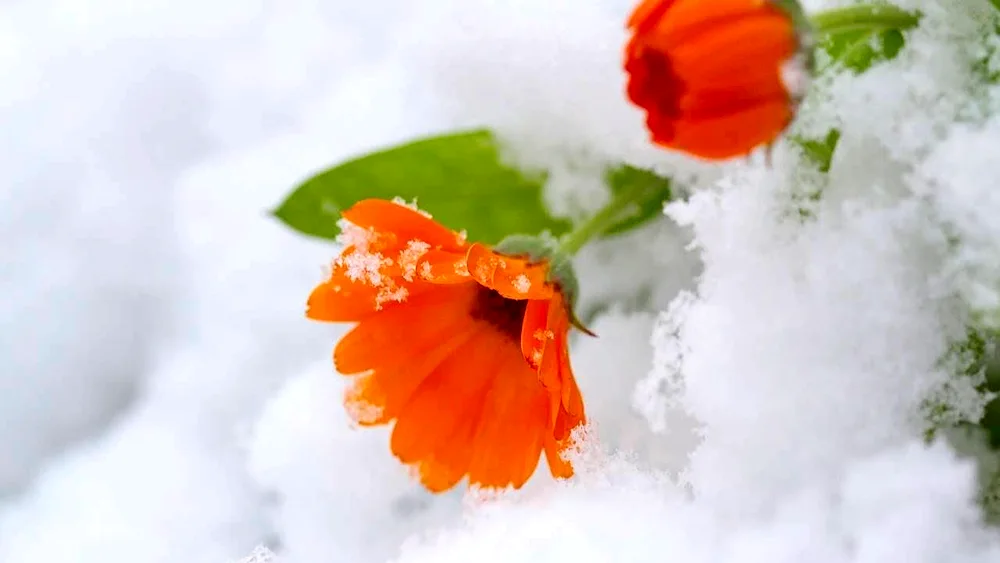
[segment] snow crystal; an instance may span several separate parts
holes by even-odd
[[[351,248],[363,253],[367,252],[371,244],[376,240],[377,236],[373,229],[367,229],[357,226],[346,219],[340,218],[337,223],[339,232],[335,239],[338,244],[345,249]]]
[[[419,262],[430,248],[429,244],[425,242],[417,240],[412,240],[407,243],[407,247],[401,252],[397,261],[402,271],[403,278],[407,281],[413,281],[415,277]]]
[[[267,548],[259,545],[250,555],[240,561],[240,563],[278,563],[278,560],[272,551]]]
[[[526,294],[531,288],[531,283],[527,276],[523,273],[514,278],[513,285],[515,290],[522,294]]]
[[[382,416],[384,409],[377,405],[372,404],[364,398],[364,392],[374,376],[374,371],[369,373],[358,375],[352,375],[350,384],[344,392],[344,401],[346,410],[351,419],[362,424],[367,423],[372,423],[379,420]]]
[[[410,293],[406,287],[400,286],[392,273],[388,273],[384,270],[397,265],[404,281],[413,281],[420,258],[431,248],[427,243],[420,241],[410,241],[405,249],[399,253],[397,260],[384,256],[381,252],[371,251],[369,246],[377,235],[372,231],[360,229],[347,224],[347,230],[338,239],[346,251],[334,260],[334,266],[345,266],[344,273],[351,281],[361,282],[378,289],[375,298],[375,307],[378,311],[388,302],[404,302]],[[334,291],[342,290],[338,285]]]
[[[374,287],[378,287],[382,285],[382,268],[393,264],[392,260],[384,257],[381,253],[351,252],[340,258],[339,262],[346,266],[346,276],[353,281],[362,281]]]
[[[397,196],[391,199],[392,202],[416,211],[425,217],[433,219],[433,217],[430,213],[426,211],[419,208],[415,197],[412,202],[408,202],[403,198]]]

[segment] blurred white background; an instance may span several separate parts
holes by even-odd
[[[940,360],[965,331],[970,306],[954,295],[997,301],[995,157],[1000,121],[956,123],[963,109],[974,91],[967,40],[989,6],[985,1],[905,0],[929,15],[898,59],[858,77],[839,75],[826,82],[796,127],[815,138],[834,124],[844,131],[829,175],[820,178],[780,144],[771,167],[758,160],[709,167],[649,147],[640,114],[622,96],[621,48],[630,1],[520,0],[280,0],[0,0],[0,563],[226,563],[269,544],[289,563],[408,561],[672,561],[698,563],[986,562],[1000,559],[996,531],[980,526],[973,469],[943,445],[924,448],[920,400],[952,375]],[[557,211],[599,205],[601,161],[653,166],[691,182],[699,195],[671,206],[669,220],[585,251],[578,263],[586,307],[606,306],[593,325],[602,338],[575,340],[572,359],[601,443],[627,457],[589,459],[573,484],[534,479],[521,496],[478,511],[462,505],[461,491],[434,497],[418,488],[389,454],[384,430],[351,430],[340,406],[343,379],[333,372],[329,353],[343,328],[308,322],[302,307],[331,253],[330,245],[298,236],[267,215],[295,185],[328,164],[415,136],[468,125],[490,125],[506,136],[523,163],[552,170],[547,196]],[[944,397],[958,414],[974,416],[978,395]],[[805,194],[823,190],[808,221],[794,212]],[[656,436],[632,406],[632,397],[666,432]]]

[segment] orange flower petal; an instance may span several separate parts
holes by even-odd
[[[386,357],[372,372],[354,377],[355,381],[345,394],[345,407],[354,421],[363,425],[381,425],[397,418],[403,408],[426,378],[446,360],[455,354],[470,341],[475,334],[472,330],[451,333],[425,349],[408,348],[397,354],[382,354]]]
[[[546,341],[548,316],[550,300],[529,300],[526,306],[521,333],[521,351],[526,362],[535,370],[540,366]]]
[[[463,248],[463,237],[442,225],[423,213],[403,204],[381,199],[367,199],[358,202],[342,213],[343,217],[351,223],[364,229],[373,229],[377,232],[393,233],[401,241],[421,241],[445,250],[458,251]]]
[[[584,424],[586,420],[583,413],[582,400],[578,388],[570,373],[569,383],[563,389],[569,389],[574,397],[570,403],[579,403],[579,414],[574,414],[561,407],[555,418],[555,423],[550,434],[546,439],[545,446],[545,454],[552,476],[558,478],[567,478],[572,476],[574,472],[571,463],[564,459],[563,454],[574,445],[572,431]]]
[[[518,489],[526,482],[537,466],[548,430],[549,408],[547,393],[538,382],[537,378],[515,350],[513,355],[506,357],[501,368],[502,376],[497,378],[491,389],[482,413],[474,442],[475,451],[469,469],[469,482],[485,488],[504,488],[510,485]]]
[[[349,412],[356,422],[367,425],[382,424],[396,417],[401,408],[426,376],[470,338],[475,327],[468,322],[468,304],[479,286],[470,280],[465,287],[444,287],[431,291],[398,308],[388,309],[361,322],[341,339],[334,351],[334,362],[340,372],[346,374],[360,374],[345,395],[345,403]]]
[[[317,286],[308,297],[306,315],[313,320],[333,322],[343,322],[360,321],[376,312],[374,305],[377,293],[376,289],[368,285],[347,280],[331,278]]]
[[[561,408],[572,418],[582,423],[586,420],[582,395],[571,368],[568,348],[565,335],[556,347],[559,360],[559,376],[561,392]]]
[[[550,346],[544,351],[546,355],[552,357],[554,366],[546,368],[553,370],[558,374],[554,377],[548,375],[548,379],[556,379],[559,384],[550,386],[553,390],[557,390],[560,395],[561,408],[567,411],[572,417],[584,420],[582,397],[571,368],[568,345],[569,317],[561,295],[557,295],[552,302],[547,323],[549,328],[554,334],[554,339]]]
[[[423,483],[431,490],[444,490],[452,486],[466,474],[472,459],[474,433],[488,393],[498,378],[498,359],[506,349],[498,344],[498,335],[488,327],[481,327],[474,338],[455,352],[423,382],[401,411],[391,436],[391,450],[402,462],[416,465]]]
[[[573,468],[571,463],[564,459],[563,455],[576,444],[571,433],[586,422],[584,416],[575,416],[564,410],[560,410],[551,433],[546,439],[545,452],[551,474],[557,478],[567,478],[573,475]]]
[[[670,6],[673,2],[670,0],[643,0],[634,10],[627,22],[627,27],[631,29],[645,30],[651,25],[655,25],[662,15]]]
[[[713,0],[709,2],[702,0],[671,0],[666,2],[659,17],[648,20],[653,24],[644,30],[653,46],[670,48],[702,36],[717,33],[719,29],[732,22],[737,22],[759,15],[785,15],[780,9],[770,5],[769,0]],[[658,45],[657,40],[664,41]]]
[[[501,257],[493,252],[487,246],[477,243],[473,243],[468,250],[467,255],[467,268],[471,276],[479,283],[485,287],[492,288],[494,276],[502,261]]]
[[[728,92],[739,92],[753,87],[768,86],[768,91],[760,94],[767,95],[787,92],[781,80],[779,62],[791,58],[795,52],[795,37],[786,20],[776,14],[761,14],[731,22],[717,32],[703,34],[690,41],[673,46],[670,52],[673,72],[683,79],[688,89],[695,90],[713,89]],[[776,64],[748,64],[748,61],[775,61]],[[709,52],[714,54],[710,64],[705,64],[705,57]]]
[[[730,114],[706,119],[684,120],[677,122],[674,136],[670,141],[673,146],[679,149],[708,158],[724,159],[736,154],[744,154],[748,148],[771,142],[786,126],[793,117],[786,101],[778,101],[756,106],[751,109]]]
[[[405,302],[438,285],[466,283],[470,281],[465,265],[465,251],[456,252],[408,246],[399,249],[386,249],[378,255],[388,262],[377,269],[378,284],[371,283],[371,271],[355,280],[349,275],[351,268],[361,268],[351,258],[357,254],[347,250],[335,264],[330,277],[316,287],[308,299],[306,315],[311,319],[330,322],[341,322],[360,321],[379,311]],[[375,261],[379,258],[364,258]]]
[[[396,260],[385,260],[376,265],[377,257],[367,262],[370,268],[359,274],[351,270],[362,269],[355,260],[367,260],[361,254],[352,252],[343,254],[333,266],[333,270],[329,278],[316,287],[307,301],[306,316],[311,319],[332,322],[359,321],[384,308],[393,306],[403,302],[430,287],[415,285],[406,279]]]
[[[431,250],[426,253],[423,261],[419,267],[419,275],[421,280],[437,285],[444,285],[469,282],[470,278],[468,270],[465,251],[459,253],[440,250]]]
[[[405,306],[388,309],[361,322],[340,339],[334,351],[335,366],[340,373],[347,375],[359,373],[376,368],[390,356],[394,354],[416,355],[410,352],[422,352],[433,347],[450,333],[459,331],[463,324],[467,326],[469,301],[472,297],[473,284],[468,290],[457,291],[448,287],[432,289],[408,301]]]
[[[556,478],[571,478],[574,474],[574,470],[572,464],[563,458],[562,454],[566,449],[565,444],[559,443],[551,436],[547,436],[544,443],[544,451],[551,475]]]
[[[547,281],[548,267],[545,263],[529,264],[526,260],[497,254],[482,244],[474,243],[469,248],[467,258],[469,274],[477,281],[484,286],[496,291],[506,298],[518,300],[529,299],[549,299],[553,293],[553,288]]]

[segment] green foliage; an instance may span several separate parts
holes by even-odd
[[[964,339],[954,342],[941,360],[941,366],[954,371],[953,380],[945,384],[946,388],[953,385],[962,386],[972,384],[984,401],[989,399],[990,364],[997,351],[995,334],[974,328],[968,328]],[[925,435],[928,440],[935,438],[939,431],[969,424],[978,425],[988,440],[994,429],[990,429],[990,424],[985,416],[979,420],[965,420],[949,401],[938,398],[930,398],[923,405],[930,425]],[[986,403],[986,412],[990,410],[990,404]]]
[[[869,29],[860,29],[830,35],[820,44],[831,60],[856,74],[864,72],[877,63],[890,60],[896,57],[906,43],[902,32],[897,29],[890,29],[873,31]]]
[[[631,202],[616,219],[612,225],[603,232],[604,236],[618,235],[638,227],[662,215],[664,203],[672,198],[671,181],[650,171],[625,165],[607,171],[606,180],[612,191],[612,197],[628,197]]]
[[[840,131],[835,128],[830,130],[822,140],[807,139],[802,137],[792,137],[791,140],[799,145],[803,150],[805,155],[810,161],[814,163],[821,172],[825,173],[829,171],[835,150],[840,138]]]
[[[343,163],[321,172],[299,185],[274,213],[283,223],[305,234],[332,240],[338,233],[337,222],[342,211],[358,201],[370,198],[390,199],[398,197],[415,202],[443,224],[455,229],[466,229],[470,240],[494,244],[509,234],[518,232],[535,233],[547,231],[557,235],[569,230],[570,222],[549,215],[542,201],[543,177],[531,176],[503,163],[495,138],[489,131],[475,130],[422,139],[369,154]]]
[[[569,221],[551,216],[544,204],[542,192],[546,178],[544,174],[528,174],[505,163],[494,135],[486,130],[474,130],[421,139],[361,156],[320,172],[299,185],[272,214],[300,233],[331,240],[339,234],[338,222],[341,212],[360,200],[371,198],[389,199],[398,198],[414,202],[440,222],[454,229],[465,229],[470,240],[494,244],[513,233],[562,235],[571,228]],[[605,178],[614,197],[630,196],[630,204],[600,236],[616,235],[638,227],[660,215],[663,202],[671,197],[671,181],[644,170],[624,165],[609,170]]]

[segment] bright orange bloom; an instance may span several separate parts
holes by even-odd
[[[632,35],[626,48],[624,66],[629,77],[627,91],[629,99],[647,112],[646,123],[654,143],[708,159],[724,159],[747,154],[759,145],[771,143],[786,129],[793,117],[796,101],[782,75],[799,50],[797,27],[787,7],[778,7],[779,0],[643,0],[627,22]]]
[[[585,422],[584,404],[570,367],[567,345],[570,315],[565,295],[558,282],[550,279],[548,263],[501,255],[481,244],[468,244],[462,236],[405,204],[370,198],[343,212],[343,253],[334,261],[330,278],[315,288],[308,301],[307,316],[315,320],[359,323],[335,346],[334,359],[337,370],[356,379],[344,398],[349,413],[361,426],[394,423],[390,449],[404,463],[414,467],[425,487],[436,492],[448,490],[467,475],[470,484],[486,488],[521,487],[533,473],[544,450],[553,476],[570,477],[574,469],[559,455],[570,446],[570,431]]]

